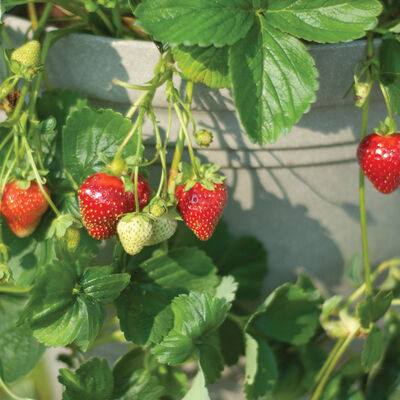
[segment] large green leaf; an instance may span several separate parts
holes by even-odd
[[[229,61],[235,105],[247,134],[252,142],[263,144],[276,141],[279,136],[287,134],[293,126],[310,107],[310,103],[316,100],[315,92],[318,87],[317,74],[312,57],[308,53],[305,47],[299,40],[280,31],[268,24],[267,18],[260,17],[260,23],[254,25],[246,37],[234,45],[230,51]]]
[[[383,354],[384,346],[382,333],[378,326],[374,325],[367,338],[365,344],[362,354],[361,360],[363,367],[366,372],[370,371],[373,366],[378,363]]]
[[[201,368],[200,368],[195,378],[194,378],[192,386],[183,399],[184,400],[210,400],[210,397],[207,388],[205,380],[204,374]]]
[[[254,22],[254,15],[250,0],[146,0],[138,6],[135,13],[138,18],[138,25],[158,40],[176,44],[208,46],[212,45],[219,47],[232,44],[244,37]]]
[[[0,376],[7,382],[11,382],[15,380],[19,377],[28,373],[42,357],[45,347],[37,342],[26,323],[21,326],[17,326],[17,321],[20,313],[25,303],[24,297],[10,296],[2,294],[0,297],[0,346],[1,350],[0,355]]]
[[[219,281],[217,274],[217,270],[212,261],[204,252],[195,248],[186,247],[182,248],[174,249],[169,252],[151,258],[140,264],[140,268],[137,272],[136,277],[140,280],[149,280],[166,288],[177,288],[189,291],[204,291],[213,289],[218,285]]]
[[[316,42],[334,42],[347,41],[358,38],[364,35],[366,30],[372,29],[377,23],[377,16],[382,12],[382,6],[378,0],[359,0],[355,1],[341,0],[268,0],[264,1],[265,5],[264,15],[268,23],[280,30],[286,32],[303,39]]]
[[[140,374],[145,376],[141,380],[151,384],[147,386],[154,399],[159,397],[160,393],[164,396],[170,396],[174,398],[178,397],[181,398],[187,390],[188,386],[186,375],[179,369],[159,364],[155,358],[144,348],[136,347],[118,360],[113,369],[115,385],[114,396],[126,396],[127,399],[131,399],[133,394],[133,387],[138,379],[137,371],[142,370]],[[143,390],[147,385],[142,385]],[[158,385],[153,384],[158,381]],[[145,392],[142,391],[141,396]],[[149,375],[151,374],[151,380]]]
[[[173,328],[163,340],[160,344],[156,345],[151,351],[161,363],[167,363],[171,365],[177,365],[183,363],[192,355],[195,350],[200,351],[201,346],[216,346],[216,337],[213,335],[225,319],[230,306],[225,300],[214,297],[207,293],[199,293],[193,292],[188,295],[181,295],[174,299],[171,306],[174,316],[174,323]],[[215,353],[219,349],[211,349],[208,347],[202,354],[206,359],[209,355],[215,362],[216,357]],[[202,366],[209,363],[203,359]],[[211,374],[215,377],[215,370]]]
[[[254,337],[247,333],[245,334],[246,342],[246,379],[245,386],[246,398],[249,400],[266,400],[271,399],[273,389],[278,377],[278,372],[277,365],[274,354],[266,341],[257,337]]]
[[[228,47],[217,48],[213,46],[206,47],[194,46],[188,46],[180,45],[172,48],[174,57],[183,73],[185,79],[190,80],[196,83],[202,83],[212,88],[225,88],[230,87],[230,82],[228,62]]]
[[[33,289],[31,297],[25,308],[21,321],[28,321],[33,331],[34,336],[40,341],[48,345],[59,346],[64,346],[73,342],[73,341],[85,351],[96,338],[103,323],[105,312],[103,305],[116,298],[129,281],[129,274],[111,274],[111,268],[103,267],[93,267],[85,271],[84,275],[80,276],[75,266],[64,258],[49,266],[41,272]],[[104,281],[107,276],[113,287]]]
[[[131,122],[120,114],[109,109],[95,110],[87,107],[74,112],[68,117],[62,133],[64,167],[77,183],[79,184],[90,175],[99,171],[104,165],[99,156],[100,153],[109,158],[112,159],[121,143],[132,127]],[[124,149],[124,154],[135,154],[137,141],[137,134],[129,142]]]
[[[315,333],[317,328],[319,327],[320,299],[316,298],[312,292],[306,292],[298,286],[289,283],[281,286],[274,290],[260,306],[251,318],[248,325],[248,329],[253,328],[276,340],[296,345],[304,344],[308,342]]]
[[[400,116],[400,41],[397,37],[393,36],[383,39],[379,49],[380,73],[380,77],[389,94],[392,111]]]
[[[93,358],[80,366],[78,370],[75,373],[68,369],[60,369],[58,379],[65,387],[63,394],[63,400],[109,400],[113,393],[114,381],[113,376],[106,360],[104,359]]]
[[[262,243],[254,237],[248,236],[244,236],[236,238],[231,235],[224,220],[220,220],[212,237],[206,241],[201,241],[183,224],[179,224],[176,234],[172,238],[171,248],[177,248],[189,246],[195,246],[203,250],[208,256],[212,258],[213,262],[217,267],[220,274],[233,276],[239,286],[235,297],[240,300],[256,300],[261,296],[264,278],[267,272],[267,253]]]
[[[86,97],[80,93],[72,91],[68,89],[57,89],[59,88],[43,92],[38,99],[37,104],[37,110],[40,120],[43,120],[51,116],[55,117],[57,124],[57,128],[60,134],[68,116],[73,112],[84,108],[88,106],[88,101]]]
[[[118,316],[120,320],[121,329],[124,333],[127,340],[139,345],[147,345],[160,342],[173,326],[173,314],[170,306],[172,299],[182,292],[176,289],[169,289],[153,284],[132,284],[128,289],[124,291],[116,303]]]
[[[47,217],[44,217],[40,225],[32,236],[24,238],[17,238],[4,221],[1,225],[2,237],[4,242],[10,249],[10,258],[7,263],[11,270],[16,284],[23,287],[31,286],[40,269],[45,269],[47,265],[53,262],[56,258],[53,241],[45,240],[46,225]]]

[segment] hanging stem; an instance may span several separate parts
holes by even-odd
[[[385,270],[390,267],[396,265],[400,266],[400,258],[396,258],[394,259],[388,260],[380,264],[378,267],[371,276],[372,282]],[[358,288],[338,310],[338,312],[349,307],[352,303],[360,297],[362,296],[362,295],[366,290],[366,284],[364,283]]]
[[[140,212],[140,207],[138,195],[138,182],[139,166],[138,164],[135,168],[134,173],[134,193],[136,208],[136,212]],[[139,127],[137,144],[136,155],[136,162],[140,162],[139,158],[142,145],[142,124],[140,124]]]
[[[42,178],[41,178],[35,163],[32,155],[32,151],[27,140],[25,136],[23,136],[22,140],[24,145],[26,149],[26,153],[28,157],[28,160],[30,164],[36,180],[38,184],[43,195],[58,218],[61,214],[53,202],[50,197],[44,189],[42,182]]]
[[[157,192],[157,196],[160,196],[161,190],[163,187],[164,189],[163,194],[165,198],[167,187],[167,169],[164,149],[162,145],[161,135],[160,134],[155,115],[153,110],[151,110],[150,113],[150,117],[152,121],[156,135],[157,145],[157,150],[159,153],[162,167],[162,171],[161,176],[159,187]]]
[[[393,121],[393,117],[392,110],[388,94],[386,89],[384,85],[380,82],[379,81],[379,85],[383,96],[385,101],[388,113],[389,118],[391,122]]]
[[[1,378],[0,376],[0,388],[2,388],[5,392],[7,395],[11,397],[11,399],[16,400],[32,400],[34,399],[26,398],[22,398],[16,395],[10,391],[10,390]]]
[[[174,102],[174,107],[177,115],[180,121],[187,143],[189,153],[192,165],[196,176],[199,177],[200,175],[196,165],[194,152],[192,146],[190,136],[187,127],[186,121],[185,121],[181,111],[178,104]]]
[[[328,368],[332,362],[337,353],[343,344],[345,340],[344,336],[338,340],[335,345],[332,349],[328,357],[325,362],[316,376],[314,380],[314,385],[315,385],[319,382],[326,372]]]
[[[29,18],[31,21],[33,30],[36,31],[38,27],[38,22],[36,10],[35,5],[34,3],[29,3],[27,4],[28,10]]]
[[[142,108],[139,113],[139,115],[131,129],[119,147],[114,157],[114,161],[115,160],[119,159],[122,153],[124,148],[135,133],[137,131],[138,127],[142,125],[143,120],[146,109]]]
[[[366,288],[366,294],[372,294],[371,267],[368,244],[367,222],[366,213],[365,190],[365,177],[360,167],[359,172],[359,191],[360,213],[360,221],[362,241],[362,247],[364,270],[364,277]],[[370,96],[368,95],[362,110],[361,136],[361,140],[366,137],[368,126],[369,104]],[[368,32],[367,37],[367,60],[373,57],[373,37],[371,32]],[[370,69],[368,69],[366,73],[368,83],[372,78]]]
[[[179,164],[184,150],[185,134],[181,125],[176,143],[175,150],[172,162],[169,173],[168,188],[168,193],[174,196],[175,192],[175,183],[174,179],[177,175],[179,171]],[[192,103],[194,84],[190,81],[187,82],[185,103],[189,111]],[[185,124],[187,125],[189,117],[185,113],[184,118]],[[172,86],[172,81],[170,82],[171,86]]]
[[[317,387],[311,399],[312,400],[318,400],[322,394],[328,379],[331,373],[342,356],[346,350],[358,333],[359,328],[351,333],[341,344],[336,350],[336,354],[330,359],[330,363],[328,364],[320,382]]]

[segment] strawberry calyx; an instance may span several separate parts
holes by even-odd
[[[375,128],[374,133],[376,133],[382,136],[388,136],[400,133],[397,130],[397,123],[395,119],[389,117],[389,116],[385,118],[385,121],[380,121],[378,122],[378,126],[379,127]]]
[[[67,239],[69,235],[74,234],[72,233],[81,229],[82,225],[78,219],[71,214],[63,214],[53,220],[48,230],[47,235],[47,239],[57,238],[58,239]]]
[[[220,166],[211,163],[205,164],[201,164],[200,159],[195,158],[195,167],[185,162],[180,162],[179,167],[179,174],[175,177],[175,181],[178,186],[185,185],[184,190],[189,191],[196,183],[200,183],[205,189],[209,190],[214,191],[215,187],[215,184],[222,184],[226,177],[222,175],[216,173],[220,168]],[[198,171],[198,175],[196,174],[196,170]]]

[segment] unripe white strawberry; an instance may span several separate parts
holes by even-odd
[[[142,214],[131,213],[124,216],[119,222],[117,226],[117,230],[119,238],[124,249],[128,254],[133,255],[137,254],[141,251],[147,240],[151,237],[152,231],[152,223],[150,219],[146,216]]]
[[[162,242],[170,238],[175,232],[177,227],[177,221],[170,214],[166,213],[154,220],[153,223],[152,234],[150,238],[146,241],[145,246],[151,246]]]

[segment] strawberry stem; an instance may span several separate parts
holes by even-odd
[[[156,135],[157,145],[156,143],[158,154],[159,152],[162,168],[160,182],[159,187],[157,191],[157,195],[159,198],[162,188],[164,188],[163,192],[164,196],[162,197],[165,197],[167,188],[167,183],[166,179],[167,175],[167,169],[165,156],[165,152],[163,147],[160,133],[159,129],[153,109],[151,109],[149,113],[150,115],[151,120],[153,124]],[[162,149],[163,151],[160,150]]]
[[[187,126],[183,117],[183,115],[180,109],[178,104],[175,102],[173,102],[176,113],[179,119],[186,139],[191,162],[194,172],[197,178],[201,177],[195,161],[195,157],[189,133],[187,129]]]
[[[35,5],[34,3],[28,3],[27,8],[28,6],[28,10],[29,18],[32,24],[32,27],[33,31],[36,31],[38,27],[38,20]]]
[[[9,397],[14,400],[32,400],[34,399],[26,398],[22,398],[16,395],[12,392],[10,390],[1,378],[0,376],[0,386]]]
[[[392,110],[388,94],[385,86],[380,82],[379,81],[379,85],[387,107],[388,115],[390,122],[390,131],[386,134],[390,134],[389,135],[393,133],[392,131],[393,121],[393,117]]]
[[[134,173],[134,178],[135,176],[134,183],[134,193],[136,208],[136,209],[137,214],[140,210],[139,198],[138,193],[138,180],[139,170],[139,166],[138,164],[135,168]],[[136,162],[140,164],[139,155],[140,157],[140,152],[142,145],[142,122],[139,126],[138,137],[136,152]],[[140,111],[145,111],[145,108]]]
[[[32,149],[31,149],[27,140],[25,136],[23,136],[22,140],[25,147],[27,156],[36,180],[43,195],[56,215],[58,217],[62,216],[60,212],[57,208],[45,190],[44,191],[42,180],[39,173],[32,155]]]
[[[175,194],[175,178],[179,172],[179,165],[184,149],[185,135],[181,126],[179,131],[178,138],[176,142],[175,150],[172,162],[169,173],[168,188],[168,193],[174,196]],[[192,81],[188,81],[186,88],[186,95],[185,99],[186,109],[190,110],[193,94],[194,85]],[[185,112],[184,119],[185,125],[189,124],[188,123],[188,116]],[[173,90],[173,85],[171,80],[170,82],[171,90]]]
[[[372,294],[371,267],[368,244],[367,220],[366,215],[365,188],[365,178],[361,168],[359,170],[359,192],[360,214],[360,221],[362,241],[362,249],[364,269],[364,277],[366,288],[366,294]],[[370,97],[369,93],[362,109],[361,136],[361,140],[366,137],[368,126],[369,107]],[[367,60],[373,57],[373,36],[371,32],[368,32],[367,37]],[[368,69],[366,73],[367,82],[369,82],[372,78],[370,69]]]

